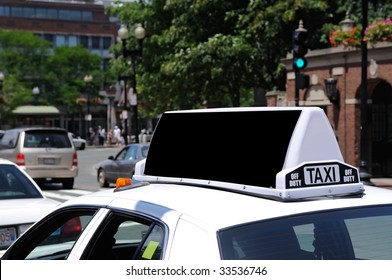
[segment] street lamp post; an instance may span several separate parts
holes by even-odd
[[[123,76],[121,77],[120,78],[120,85],[121,85],[123,89],[124,99],[123,111],[122,112],[121,117],[124,122],[124,136],[125,134],[124,141],[125,145],[129,144],[128,143],[128,107],[127,88],[127,83],[128,77],[124,76]]]
[[[138,135],[138,115],[137,100],[136,77],[135,63],[136,57],[142,57],[142,48],[143,40],[145,36],[145,30],[139,23],[135,29],[135,37],[138,43],[138,49],[128,50],[126,46],[126,42],[129,38],[129,34],[127,29],[125,25],[122,25],[118,32],[118,36],[122,42],[122,52],[124,58],[130,57],[131,61],[131,68],[132,72],[131,75],[132,89],[133,95],[131,98],[131,105],[133,108],[134,127],[135,135],[135,140],[137,144],[139,142]],[[126,111],[128,105],[126,88],[124,86],[124,105]],[[126,132],[127,130],[128,122],[125,125]],[[129,137],[127,132],[125,138]]]
[[[5,99],[3,93],[3,82],[5,77],[3,73],[4,72],[0,72],[0,104],[1,104],[5,103]]]
[[[38,105],[38,100],[40,92],[39,87],[35,86],[32,91],[34,98],[34,105]]]
[[[91,75],[87,75],[84,77],[84,81],[86,85],[87,103],[87,113],[85,117],[86,135],[87,141],[90,141],[89,129],[91,125],[92,116],[90,113],[90,85],[93,80],[93,78]],[[90,143],[91,145],[91,142]]]
[[[360,103],[361,118],[360,139],[360,165],[359,167],[360,177],[363,182],[370,185],[372,184],[370,181],[371,176],[368,169],[368,113],[368,106],[367,101],[368,97],[367,92],[367,57],[368,59],[367,50],[367,42],[361,39],[361,80]],[[361,38],[364,38],[366,29],[368,25],[368,1],[362,0],[362,25]]]
[[[368,148],[368,109],[367,98],[368,100],[367,89],[368,85],[367,80],[367,61],[368,57],[367,42],[362,39],[365,37],[365,31],[368,25],[368,1],[362,0],[362,4],[361,7],[362,11],[361,50],[361,73],[360,96],[360,144],[359,175],[362,182],[368,185],[372,185],[371,180],[370,182],[371,176],[368,169],[368,155],[369,157]],[[344,31],[347,31],[353,29],[353,21],[349,17],[349,12],[347,12],[345,20],[341,22]],[[355,5],[355,1],[352,1],[352,5]]]
[[[3,120],[2,113],[4,106],[2,105],[6,103],[3,92],[3,82],[5,77],[3,73],[4,72],[0,72],[0,103],[2,106],[0,108],[0,128],[1,128]]]

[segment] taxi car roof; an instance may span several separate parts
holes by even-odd
[[[269,199],[262,199],[258,197],[226,191],[184,185],[155,183],[127,189],[122,191],[105,190],[76,198],[70,201],[64,202],[62,206],[73,205],[97,205],[118,208],[128,207],[137,211],[162,219],[165,213],[169,211],[176,211],[182,215],[186,215],[207,224],[212,228],[218,229],[238,224],[259,220],[329,209],[338,209],[346,207],[355,207],[359,206],[390,203],[392,196],[392,191],[366,185],[366,193],[363,197],[321,198],[296,202],[284,203]]]
[[[154,132],[143,172],[145,175],[162,177],[203,179],[267,187],[276,186],[275,175],[282,170],[295,167],[301,163],[306,162],[324,160],[333,160],[344,161],[331,126],[323,110],[317,107],[254,107],[248,108],[231,108],[205,109],[164,112]],[[237,147],[248,147],[238,151]],[[203,166],[203,168],[191,168],[194,166]],[[239,164],[233,164],[234,159]],[[258,175],[263,170],[263,176]]]

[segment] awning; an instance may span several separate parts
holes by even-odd
[[[46,115],[55,116],[60,115],[60,111],[55,107],[53,106],[33,105],[26,105],[24,106],[20,106],[15,109],[12,111],[14,114],[21,115]]]

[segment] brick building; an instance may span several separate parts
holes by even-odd
[[[336,134],[343,156],[348,163],[359,167],[362,158],[360,154],[361,137],[361,50],[337,47],[321,50],[309,51],[307,55],[308,64],[304,72],[310,76],[310,84],[308,89],[300,90],[299,99],[299,106],[318,106],[324,109]],[[368,172],[374,177],[392,177],[392,44],[383,43],[372,47],[368,47],[367,84],[367,133],[363,140],[366,145],[367,154],[363,157],[367,160]],[[292,57],[290,53],[283,61],[287,70],[287,77],[286,92],[271,92],[266,95],[268,106],[295,106],[295,76],[292,64]],[[328,77],[336,80],[337,91],[335,99],[327,97],[325,81]]]
[[[100,55],[105,58],[111,57],[107,49],[115,42],[117,35],[117,23],[106,15],[104,5],[100,4],[96,4],[94,0],[73,1],[49,0],[34,1],[18,0],[0,0],[0,28],[6,30],[22,30],[32,32],[51,42],[55,46],[71,46],[81,45],[95,53]]]

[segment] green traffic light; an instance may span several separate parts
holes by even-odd
[[[297,58],[295,61],[295,65],[297,69],[301,69],[305,68],[306,64],[305,59],[301,58]]]

